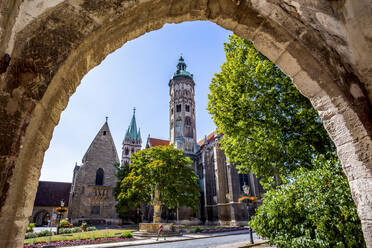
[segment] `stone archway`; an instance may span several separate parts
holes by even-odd
[[[371,30],[372,22],[370,5],[350,0],[337,1],[273,0],[86,0],[25,1],[18,0],[1,2],[0,30],[0,57],[7,53],[12,57],[9,65],[6,55],[0,62],[0,161],[2,167],[0,181],[0,247],[22,247],[27,218],[31,213],[44,153],[48,147],[53,131],[59,120],[62,111],[84,75],[107,56],[125,43],[147,32],[161,28],[163,24],[197,20],[208,20],[234,32],[241,37],[252,40],[257,48],[290,76],[301,93],[308,97],[318,111],[330,136],[337,146],[337,151],[349,180],[353,198],[356,203],[368,247],[372,247],[372,116],[371,112],[372,90],[372,61]]]
[[[48,220],[50,219],[49,212],[47,210],[43,209],[39,211],[34,215],[33,222],[34,222],[36,226],[43,226],[48,225]]]

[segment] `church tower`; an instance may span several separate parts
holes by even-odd
[[[122,144],[122,157],[121,164],[122,166],[131,164],[130,163],[130,158],[132,154],[137,152],[137,151],[141,150],[142,139],[141,138],[140,130],[139,128],[137,132],[137,128],[135,116],[135,109],[134,107],[133,114],[133,115],[129,126],[126,132],[126,134]]]
[[[194,89],[195,83],[193,79],[193,75],[186,70],[186,64],[182,56],[181,56],[177,65],[177,70],[169,82],[170,92],[170,143],[174,143],[177,148],[182,149],[186,153],[195,153],[197,148],[196,137],[195,112]]]

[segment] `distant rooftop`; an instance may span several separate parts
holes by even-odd
[[[166,146],[170,144],[170,141],[168,140],[159,139],[155,138],[151,138],[149,137],[147,141],[147,145],[149,145],[149,147],[162,146]]]
[[[60,206],[62,199],[64,202],[66,207],[68,206],[71,187],[71,183],[62,182],[44,181],[39,181],[39,184],[37,190],[34,206],[49,206],[53,207]]]

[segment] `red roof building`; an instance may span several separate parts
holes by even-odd
[[[215,141],[215,139],[216,131],[213,132],[198,142],[199,147],[200,146],[202,146],[206,143],[209,143]]]
[[[169,140],[158,139],[156,138],[152,138],[149,136],[146,143],[146,148],[148,148],[158,146],[167,146],[171,143],[170,142]]]

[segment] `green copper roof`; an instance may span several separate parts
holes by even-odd
[[[174,80],[174,78],[183,76],[184,77],[188,77],[192,79],[193,79],[193,74],[192,74],[186,70],[187,65],[186,64],[182,56],[180,56],[179,61],[177,65],[177,71],[174,73],[173,78]]]
[[[137,141],[141,140],[141,137],[140,130],[137,131],[137,128],[135,116],[135,108],[133,111],[133,115],[129,126],[126,133],[125,138],[126,139],[128,139],[132,141]]]

